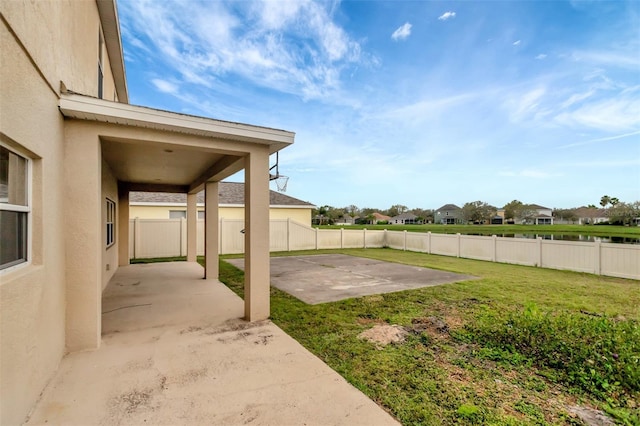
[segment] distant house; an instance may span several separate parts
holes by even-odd
[[[390,216],[384,215],[378,212],[376,212],[372,214],[373,218],[373,224],[377,224],[377,223],[385,221],[388,222],[391,218]]]
[[[446,204],[435,211],[434,216],[434,222],[441,224],[458,224],[464,222],[463,217],[462,209],[456,205],[452,204]]]
[[[552,213],[552,209],[535,204],[527,204],[524,209],[519,220],[522,224],[549,225],[553,225],[554,220]]]
[[[129,218],[157,219],[178,218],[186,218],[187,208],[186,194],[174,193],[142,192],[130,192]],[[270,198],[269,215],[270,219],[291,219],[307,225],[311,224],[312,211],[316,205],[272,190],[269,193]],[[219,182],[219,190],[218,217],[224,219],[244,219],[244,183],[228,182]],[[197,202],[198,218],[204,219],[204,191],[197,193]]]
[[[361,217],[357,216],[351,217],[350,215],[346,214],[336,220],[335,224],[338,225],[352,225],[356,223],[356,221]]]
[[[608,222],[608,218],[605,209],[590,207],[581,207],[574,210],[578,219],[578,224],[594,224],[599,223]]]
[[[401,214],[391,218],[387,220],[389,224],[422,224],[422,220],[421,220],[414,214],[407,212]]]

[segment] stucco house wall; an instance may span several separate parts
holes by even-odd
[[[66,185],[63,165],[65,161],[64,140],[65,135],[64,120],[58,109],[61,81],[67,86],[97,97],[97,68],[100,22],[96,2],[75,2],[75,8],[63,2],[37,2],[1,1],[0,39],[2,62],[0,69],[0,144],[31,161],[30,166],[29,261],[0,271],[0,322],[1,326],[0,363],[0,424],[18,424],[22,422],[34,402],[56,369],[65,351],[66,264],[71,261],[65,254],[66,218],[65,203]],[[115,88],[108,61],[108,55],[104,54],[104,89],[113,100]],[[95,43],[87,42],[87,33],[94,37]]]

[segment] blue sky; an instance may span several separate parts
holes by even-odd
[[[459,204],[480,200],[499,207],[514,199],[550,207],[565,208],[597,203],[606,194],[628,202],[640,200],[640,2],[636,1],[304,1],[159,1],[117,0],[131,103],[206,117],[283,129],[296,132],[295,144],[280,152],[280,172],[290,177],[286,194],[320,205],[369,207],[385,209],[397,203],[413,208],[437,208],[446,203]]]

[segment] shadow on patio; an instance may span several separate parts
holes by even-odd
[[[43,394],[27,424],[211,424],[230,425],[250,423],[254,425],[317,424],[374,425],[397,424],[389,415],[271,322],[248,323],[240,319],[243,314],[243,301],[216,280],[203,280],[203,268],[196,263],[175,262],[120,267],[103,293],[103,336],[101,348],[96,351],[71,354],[64,358],[56,374]]]

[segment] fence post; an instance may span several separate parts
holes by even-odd
[[[388,247],[387,229],[384,229],[383,232],[383,240],[382,244],[383,248]]]
[[[426,234],[428,234],[427,243],[427,253],[430,254],[431,254],[431,231],[430,231]]]
[[[541,267],[542,267],[542,237],[537,237],[537,248],[538,246],[537,255],[538,259],[537,260],[536,266]]]
[[[315,249],[318,250],[318,233],[319,229],[317,228],[315,228]]]
[[[140,232],[141,234],[140,225],[140,218],[136,217],[134,220],[134,258],[137,258],[138,253],[137,252],[140,247]]]
[[[598,241],[594,242],[594,265],[595,267],[594,274],[599,275],[601,275],[601,241]]]
[[[290,246],[290,232],[291,222],[291,218],[287,218],[287,251],[291,251]]]
[[[225,226],[224,228],[224,218],[220,217],[219,222],[220,229],[219,232],[219,245],[220,243],[219,250],[219,254],[226,254],[224,253],[223,252],[224,245],[223,243]]]
[[[492,255],[492,262],[496,262],[497,256],[497,237],[496,235],[492,235],[493,244]]]
[[[344,243],[344,228],[340,228],[340,248],[343,249]]]
[[[363,248],[365,249],[367,248],[366,241],[366,233],[367,229],[365,227],[363,230]]]
[[[457,233],[457,244],[456,257],[459,258],[461,253],[461,234],[459,233]]]
[[[407,230],[402,231],[404,232],[403,237],[404,237],[403,250],[406,251],[407,249]]]

